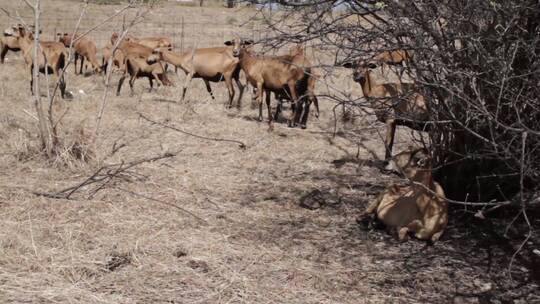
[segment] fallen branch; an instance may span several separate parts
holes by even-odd
[[[237,140],[208,137],[207,137],[191,133],[172,126],[155,121],[143,115],[142,113],[138,112],[139,117],[153,124],[159,125],[159,126],[173,130],[187,135],[206,140],[214,141],[219,142],[227,142],[234,143],[238,144],[241,149],[245,149],[247,148],[246,144],[242,142]]]

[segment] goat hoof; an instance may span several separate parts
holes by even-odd
[[[300,124],[301,129],[305,129],[308,127],[304,124]]]

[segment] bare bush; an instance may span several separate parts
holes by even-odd
[[[414,59],[407,68],[419,89],[429,99],[430,125],[429,137],[438,166],[437,175],[449,197],[455,200],[483,202],[504,201],[521,202],[534,200],[540,179],[540,154],[536,152],[540,147],[540,111],[538,102],[540,77],[538,59],[540,52],[539,30],[540,8],[538,1],[455,1],[324,1],[266,1],[267,6],[279,4],[282,9],[278,14],[265,13],[267,23],[275,30],[276,36],[268,42],[278,45],[288,42],[311,42],[319,49],[331,52],[336,59],[333,66],[362,58],[371,58],[383,51],[402,49],[414,54]],[[365,106],[364,102],[356,101],[357,105]],[[395,104],[402,97],[396,97]]]

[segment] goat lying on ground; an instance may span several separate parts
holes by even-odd
[[[128,55],[125,61],[124,72],[123,76],[119,80],[117,91],[117,96],[120,96],[121,87],[128,73],[130,76],[129,82],[132,96],[134,92],[133,87],[136,79],[142,77],[146,77],[149,79],[150,87],[150,92],[153,88],[153,82],[154,78],[159,84],[169,86],[173,85],[166,76],[165,71],[157,56],[151,56],[145,59],[135,55]]]
[[[81,37],[75,36],[74,38],[72,34],[64,33],[65,34],[58,33],[57,36],[59,36],[59,42],[63,43],[66,48],[70,47],[72,43],[72,37],[74,41],[73,46],[75,57],[74,63],[75,67],[75,74],[77,74],[77,60],[81,59],[79,75],[83,73],[83,67],[85,58],[92,66],[93,70],[97,73],[101,73],[101,68],[98,63],[97,58],[97,49],[95,43],[87,37]]]
[[[389,228],[396,229],[400,241],[406,240],[409,232],[414,233],[416,238],[436,242],[443,233],[448,221],[448,208],[444,192],[441,186],[433,180],[431,158],[426,149],[417,149],[400,153],[394,157],[392,163],[397,168],[413,183],[409,185],[393,185],[387,188],[365,211],[365,215],[373,214]]]

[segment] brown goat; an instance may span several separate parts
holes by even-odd
[[[170,39],[166,37],[155,37],[137,38],[132,36],[128,36],[125,40],[129,41],[143,45],[152,49],[161,48],[172,49],[173,45]]]
[[[67,51],[64,45],[58,42],[50,42],[44,41],[40,42],[40,50],[38,50],[38,56],[35,63],[33,58],[34,42],[34,38],[32,33],[28,31],[22,26],[14,27],[14,30],[16,30],[18,42],[20,47],[26,64],[30,73],[30,84],[32,95],[33,93],[33,69],[36,68],[42,73],[51,74],[55,75],[58,79],[59,85],[61,92],[61,97],[64,98],[66,86],[63,73],[63,69],[66,63],[67,55]]]
[[[371,102],[378,120],[387,124],[387,130],[385,140],[386,153],[385,154],[385,160],[389,160],[391,156],[394,141],[396,126],[401,125],[407,126],[413,129],[422,131],[427,129],[426,123],[429,119],[429,115],[428,110],[424,96],[420,94],[414,84],[408,83],[392,83],[376,84],[372,72],[373,69],[377,68],[377,64],[373,62],[359,62],[354,64],[348,63],[344,65],[345,67],[354,68],[353,77],[354,81],[360,84],[365,98]]]
[[[373,57],[373,60],[383,64],[393,65],[402,64],[406,61],[408,61],[412,60],[412,54],[405,50],[394,50],[392,51],[384,51],[378,54]]]
[[[86,37],[80,37],[71,35],[73,34],[63,33],[65,34],[58,33],[57,36],[59,36],[59,42],[63,43],[66,48],[70,48],[73,39],[73,45],[75,57],[74,63],[75,67],[75,74],[77,74],[77,60],[81,59],[79,75],[83,73],[83,67],[85,58],[91,64],[93,68],[96,73],[101,73],[101,68],[98,63],[97,58],[97,49],[95,43],[90,39]]]
[[[118,44],[118,49],[121,50],[126,57],[132,55],[138,56],[142,58],[147,58],[153,53],[153,49],[143,45],[125,39]],[[117,33],[113,33],[110,41],[111,45],[115,45],[119,37]]]
[[[135,55],[128,55],[125,60],[124,73],[122,77],[120,78],[117,89],[117,96],[119,96],[122,85],[128,73],[131,77],[129,82],[132,96],[134,91],[133,89],[134,83],[137,78],[146,77],[149,79],[150,87],[150,92],[153,88],[153,82],[154,78],[158,83],[168,86],[173,85],[166,76],[165,71],[158,57],[152,55],[146,59]]]
[[[259,104],[259,115],[261,115],[261,106],[264,91],[266,94],[266,100],[268,111],[269,128],[272,129],[272,116],[270,110],[270,92],[286,93],[291,99],[291,106],[292,112],[288,119],[288,125],[293,126],[298,122],[301,113],[299,99],[298,85],[302,80],[306,83],[304,92],[312,93],[307,88],[308,79],[307,76],[311,74],[310,68],[306,67],[308,62],[304,55],[299,56],[288,55],[272,57],[255,56],[251,51],[241,47],[238,54],[240,61],[240,66],[245,73],[249,83],[256,88],[257,92],[256,98]],[[241,44],[236,39],[235,45]]]
[[[13,34],[12,30],[6,30],[3,35],[0,39],[0,63],[4,64],[5,57],[8,51],[16,52],[20,51],[20,47],[18,42],[17,37],[13,36]]]
[[[113,46],[109,43],[109,44],[102,48],[102,62],[101,69],[102,71],[106,71],[110,57],[113,55],[112,50]],[[117,49],[114,54],[114,57],[112,62],[113,66],[117,67],[118,69],[122,71],[124,67],[124,65],[125,57],[122,51]]]
[[[309,114],[309,109],[312,102],[315,105],[316,111],[315,117],[319,117],[320,112],[317,98],[315,92],[316,81],[318,80],[319,76],[315,68],[313,68],[310,61],[305,56],[304,50],[299,44],[291,48],[288,55],[272,57],[285,62],[289,62],[295,66],[305,68],[305,77],[297,83],[297,92],[301,101],[297,105],[295,123],[299,123],[302,128],[306,128]],[[287,87],[282,90],[274,91],[275,98],[278,102],[274,116],[274,120],[277,120],[281,111],[283,102],[286,101],[291,101],[291,95]],[[259,120],[262,120],[262,104],[260,104],[259,111]],[[271,109],[267,99],[267,105],[269,111]]]
[[[365,211],[364,215],[373,214],[389,228],[396,228],[400,242],[406,240],[409,232],[415,233],[416,238],[436,242],[443,233],[448,221],[448,206],[443,189],[438,183],[433,180],[431,158],[427,150],[422,149],[399,153],[393,159],[393,164],[413,183],[409,185],[393,185],[387,188]]]
[[[405,50],[394,50],[390,51],[384,51],[378,54],[373,57],[373,61],[377,62],[381,67],[381,69],[384,69],[385,65],[397,66],[398,65],[403,67],[406,62],[412,61],[413,57],[412,53]],[[401,78],[404,69],[401,69],[399,75]],[[384,73],[384,70],[381,71]]]
[[[161,60],[183,70],[187,76],[182,89],[182,101],[184,98],[189,84],[192,78],[201,78],[204,82],[209,93],[214,100],[210,82],[216,82],[225,81],[229,95],[229,107],[231,107],[233,102],[235,91],[232,82],[233,78],[239,89],[239,93],[238,106],[242,97],[244,86],[239,79],[240,69],[238,65],[239,60],[233,56],[233,48],[229,47],[215,47],[213,48],[204,48],[196,49],[182,53],[177,53],[164,49],[155,49],[153,53],[158,54]]]

